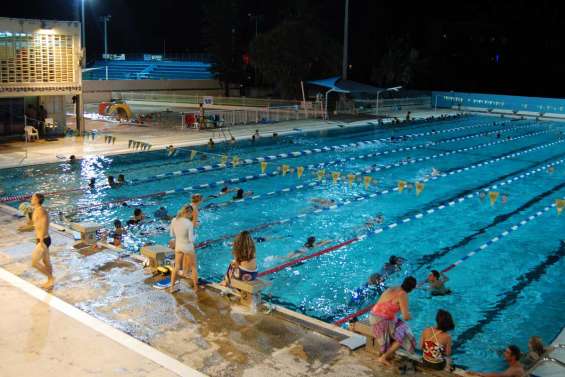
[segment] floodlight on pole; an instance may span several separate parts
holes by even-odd
[[[85,0],[81,0],[81,45],[83,49],[86,49],[85,30]]]
[[[108,53],[108,32],[107,25],[111,18],[111,15],[108,15],[100,17],[100,21],[103,22],[104,26],[104,54],[105,58],[107,57]]]
[[[391,91],[398,92],[401,88],[402,90],[402,86],[397,86],[388,88],[378,91],[377,92],[376,108],[375,115],[378,116],[379,108],[379,95],[384,92]]]

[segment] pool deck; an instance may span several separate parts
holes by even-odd
[[[92,156],[120,154],[134,152],[128,146],[130,139],[152,144],[152,150],[165,148],[170,145],[178,146],[190,146],[206,144],[211,137],[217,143],[225,140],[217,131],[203,130],[160,128],[123,124],[94,120],[86,120],[87,131],[95,130],[106,135],[110,135],[116,138],[115,143],[111,144],[106,143],[103,136],[99,136],[94,139],[79,137],[62,137],[55,141],[35,141],[27,143],[20,141],[0,143],[0,169],[14,167],[56,162],[60,162],[71,155],[81,158]],[[294,129],[306,131],[325,130],[339,128],[339,126],[352,127],[367,124],[366,119],[347,123],[343,121],[300,120],[266,124],[237,126],[230,129],[232,135],[238,140],[250,138],[257,128],[262,136],[269,137],[275,132],[281,135],[298,132]],[[438,112],[430,111],[412,111],[412,118],[455,114],[455,111],[443,110]],[[69,120],[70,127],[74,120]],[[397,114],[401,118],[402,114]]]
[[[20,233],[15,228],[21,220],[4,206],[0,206],[0,222],[3,232],[0,242],[0,329],[3,335],[0,341],[0,363],[6,376],[34,375],[51,376],[69,375],[78,376],[100,375],[107,376],[196,376],[200,375],[256,377],[275,376],[396,376],[396,371],[379,367],[374,357],[363,350],[352,351],[340,345],[337,339],[311,330],[276,313],[251,313],[240,307],[231,305],[226,298],[208,289],[195,293],[183,282],[180,291],[173,295],[165,291],[155,289],[138,260],[107,249],[86,256],[73,249],[74,239],[68,234],[51,230],[53,241],[51,255],[56,281],[55,289],[49,294],[36,287],[43,278],[29,266],[34,245],[32,233]],[[52,142],[35,142],[28,145],[27,158],[23,159],[22,143],[3,144],[0,150],[0,168],[58,161],[57,155],[74,154],[78,157],[127,152],[127,139],[134,138],[162,147],[169,145],[193,145],[206,142],[210,136],[209,132],[186,131],[173,130],[149,129],[97,122],[88,124],[90,128],[103,126],[119,139],[115,144],[106,144],[102,141],[86,142],[67,138]],[[284,134],[298,127],[305,130],[326,129],[344,122],[302,121],[263,125],[260,132]],[[257,126],[244,126],[231,130],[236,138],[249,138]],[[424,376],[418,371],[413,376]]]

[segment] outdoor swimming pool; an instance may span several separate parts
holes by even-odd
[[[37,191],[61,193],[48,196],[47,204],[56,222],[61,211],[69,221],[96,221],[111,229],[113,219],[128,220],[137,206],[150,218],[145,224],[129,229],[124,245],[133,252],[146,242],[167,243],[169,222],[153,221],[153,212],[163,205],[172,215],[197,192],[205,196],[217,194],[228,179],[228,186],[253,191],[253,195],[235,203],[229,196],[207,200],[202,207],[196,240],[203,245],[197,251],[200,275],[207,280],[220,280],[231,258],[230,242],[238,231],[255,228],[254,236],[267,239],[257,244],[259,271],[265,271],[286,262],[285,255],[300,248],[310,234],[332,243],[308,252],[324,254],[263,277],[274,281],[267,293],[268,300],[331,323],[376,301],[376,295],[355,301],[352,294],[395,253],[408,260],[401,270],[387,281],[387,286],[399,283],[408,273],[423,281],[431,269],[443,270],[466,258],[447,272],[452,295],[432,298],[426,290],[416,290],[410,297],[413,330],[418,336],[423,328],[433,324],[437,308],[448,309],[456,320],[454,362],[472,368],[499,369],[504,366],[496,351],[513,342],[524,348],[530,335],[539,335],[549,342],[565,323],[565,290],[560,282],[564,264],[565,247],[561,242],[565,216],[557,217],[554,200],[565,197],[565,126],[559,123],[471,116],[448,120],[397,126],[364,126],[314,133],[261,138],[255,143],[218,144],[212,149],[200,146],[195,157],[189,150],[141,152],[117,156],[88,158],[73,165],[64,163],[0,170],[1,186],[11,195]],[[129,184],[112,189],[105,185],[106,176],[124,174]],[[385,223],[368,229],[363,223],[378,214],[384,214]],[[399,191],[399,181],[425,184],[418,196],[415,187]],[[482,202],[478,192],[500,192],[496,202],[491,207],[488,194]],[[89,178],[97,178],[97,188],[86,189]],[[316,198],[333,201],[325,207],[311,201]],[[264,175],[261,171],[261,159],[267,162]],[[300,179],[297,175],[297,168],[305,168]],[[432,166],[441,172],[431,177]],[[366,187],[364,176],[373,177]],[[228,167],[218,166],[227,159]],[[231,166],[235,156],[238,166]],[[289,165],[285,175],[283,165]]]

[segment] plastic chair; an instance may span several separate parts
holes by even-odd
[[[38,131],[35,127],[31,126],[26,126],[24,127],[25,133],[25,138],[26,142],[29,141],[31,141],[34,137],[38,140],[39,140],[39,136]]]

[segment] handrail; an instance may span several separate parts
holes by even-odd
[[[560,366],[565,368],[565,363],[559,360],[552,357],[547,356],[543,356],[540,361],[537,365],[540,365],[546,362],[551,362],[556,364]]]
[[[149,92],[112,92],[113,98],[116,98],[133,101],[138,100],[148,100],[158,102],[172,102],[193,104],[197,105],[204,102],[205,95],[190,95],[168,94]],[[301,105],[302,101],[295,100],[275,99],[254,98],[246,97],[231,97],[213,96],[214,105],[242,106],[249,107],[264,107]]]

